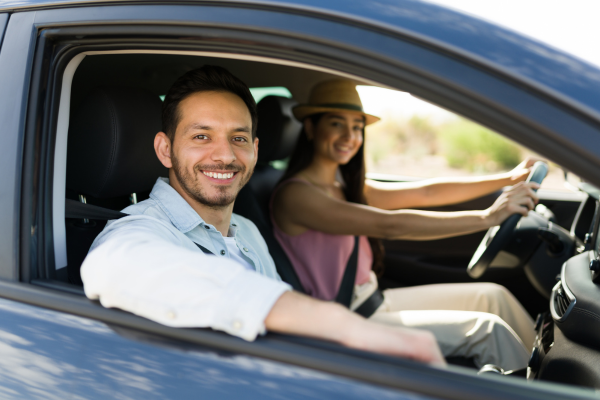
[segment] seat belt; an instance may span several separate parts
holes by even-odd
[[[356,277],[358,258],[359,236],[354,236],[354,246],[344,272],[338,293],[336,297],[335,301],[349,308],[351,303]]]
[[[118,211],[80,202],[72,199],[65,199],[65,218],[83,219],[106,220],[118,219],[129,215]]]
[[[356,277],[358,260],[359,236],[354,236],[354,247],[345,269],[339,291],[335,301],[349,308],[350,308]],[[382,292],[377,288],[354,312],[366,318],[370,317],[379,307],[383,303],[384,299]]]
[[[205,254],[210,255],[215,255],[215,254],[203,246],[202,246],[199,244],[194,242]]]
[[[83,219],[106,220],[119,219],[129,215],[124,213],[110,209],[105,208],[85,203],[70,199],[65,199],[65,218]],[[214,255],[210,250],[196,243],[195,243],[205,254]]]

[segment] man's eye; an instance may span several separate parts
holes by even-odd
[[[208,137],[207,135],[200,134],[202,135],[197,135],[193,138],[198,139],[204,140],[209,138]]]
[[[247,142],[248,140],[244,137],[236,137],[232,139],[235,141],[240,142]]]

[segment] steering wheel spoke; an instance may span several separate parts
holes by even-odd
[[[509,243],[522,216],[519,214],[514,214],[505,220],[501,225],[490,228],[482,240],[474,254],[467,268],[467,272],[469,276],[475,279],[481,277],[488,268],[498,253]],[[545,177],[548,171],[548,167],[546,163],[539,161],[534,164],[526,182],[532,182],[541,183]]]

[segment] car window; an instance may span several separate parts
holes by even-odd
[[[366,138],[365,142],[367,171],[372,174],[386,174],[403,176],[409,178],[429,178],[443,176],[465,176],[489,174],[509,171],[527,156],[539,157],[536,153],[479,124],[413,96],[409,93],[372,86],[359,85],[358,90],[366,112],[382,117],[381,121],[366,128]],[[564,171],[557,165],[551,162],[549,173],[541,187],[545,189],[567,191],[573,189],[565,185]]]
[[[286,87],[280,86],[275,86],[271,87],[258,87],[250,88],[250,91],[253,96],[256,103],[257,103],[265,97],[272,95],[289,98],[292,98],[292,94]]]

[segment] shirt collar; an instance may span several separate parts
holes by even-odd
[[[189,204],[169,183],[168,178],[159,177],[157,180],[149,196],[158,204],[161,209],[169,218],[171,222],[177,229],[183,233],[187,233],[199,225],[208,225],[194,209]],[[230,234],[234,238],[239,228],[235,215],[232,215],[230,223]]]
[[[150,194],[150,198],[157,202],[162,211],[168,216],[174,226],[183,233],[187,233],[200,224],[204,224],[204,220],[199,215],[175,189],[169,185],[169,180],[166,178],[158,178]]]

